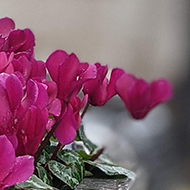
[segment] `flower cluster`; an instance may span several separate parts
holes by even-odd
[[[0,21],[0,112],[0,151],[1,155],[0,162],[0,189],[20,183],[28,179],[34,173],[34,157],[37,158],[43,147],[44,137],[54,135],[61,145],[65,145],[74,141],[77,132],[80,127],[82,118],[81,110],[89,105],[96,106],[102,106],[108,102],[113,96],[118,95],[124,103],[127,109],[135,119],[140,119],[145,117],[151,109],[159,104],[168,101],[172,96],[172,91],[171,86],[167,80],[159,80],[148,83],[142,79],[139,79],[119,68],[113,69],[109,78],[107,77],[109,68],[98,63],[95,64],[81,63],[74,53],[69,54],[62,50],[58,50],[52,53],[48,58],[46,62],[36,60],[34,56],[35,37],[30,29],[19,30],[21,29],[15,29],[15,23],[9,18],[2,18]]]

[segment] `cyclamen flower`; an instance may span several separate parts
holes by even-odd
[[[27,155],[16,157],[15,154],[15,150],[13,146],[6,136],[1,134],[0,139],[0,185],[0,189],[4,189],[11,186],[24,182],[33,174],[34,170],[34,158],[31,156]]]
[[[118,79],[124,72],[122,69],[118,69],[118,68],[112,70],[111,76],[109,81],[106,77],[108,71],[108,67],[106,66],[102,66],[101,64],[97,63],[95,65],[97,69],[97,77],[94,79],[92,79],[84,83],[83,93],[86,94],[88,94],[89,98],[89,103],[94,106],[102,106],[111,98],[115,95],[116,95],[115,86],[115,84]]]
[[[29,29],[20,30],[20,29],[15,30],[15,25],[13,20],[7,17],[5,18],[0,19],[0,51],[4,51],[9,54],[12,52],[14,52],[16,57],[20,56],[21,55],[26,55],[29,59],[33,57],[33,53],[35,42],[34,36],[31,30]]]
[[[153,82],[149,84],[145,81],[141,79],[138,79],[132,75],[126,74],[124,74],[117,80],[116,85],[116,90],[118,94],[125,104],[126,108],[131,114],[135,119],[141,119],[145,117],[151,109],[158,105],[167,101],[172,97],[172,88],[170,84],[167,80],[161,80],[153,81]]]
[[[57,50],[50,55],[46,62],[46,65],[50,75],[53,81],[57,84],[58,92],[58,98],[68,103],[70,99],[78,94],[82,87],[82,84],[90,79],[92,79],[96,77],[96,67],[93,65],[85,64],[81,64],[75,54],[68,55],[65,51],[59,50]]]
[[[97,71],[95,65],[90,65],[86,63],[80,63],[78,59],[75,54],[68,55],[65,51],[57,50],[50,55],[46,62],[47,68],[52,79],[57,85],[57,95],[49,106],[49,111],[54,117],[54,119],[49,121],[48,130],[50,130],[52,125],[56,122],[58,126],[54,133],[56,137],[60,143],[65,145],[71,143],[75,139],[76,133],[80,125],[80,117],[79,113],[80,109],[84,106],[84,100],[78,100],[77,96],[81,89],[84,82],[96,77],[96,73]],[[53,87],[55,89],[54,85],[51,85],[49,91],[52,92]],[[50,94],[55,97],[55,92]]]
[[[1,110],[0,115],[0,135],[6,135],[11,141],[14,141],[15,146],[17,155],[22,155],[27,154],[34,155],[45,133],[46,128],[46,124],[48,119],[47,109],[46,108],[48,100],[48,96],[44,85],[32,80],[28,81],[26,89],[26,95],[24,92],[23,87],[18,77],[14,74],[10,75],[3,72],[0,76],[0,99],[1,103],[0,106]]]
[[[71,143],[75,139],[77,130],[79,129],[81,121],[81,117],[79,113],[79,112],[87,102],[88,96],[84,96],[82,100],[81,99],[77,97],[73,97],[70,102],[64,109],[65,109],[61,117],[59,117],[58,122],[59,123],[57,128],[54,134],[60,143],[64,145]]]

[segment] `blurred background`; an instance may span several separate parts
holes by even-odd
[[[11,17],[15,22],[17,28],[30,28],[34,33],[36,37],[36,46],[35,50],[36,58],[45,61],[50,54],[57,49],[63,49],[69,53],[75,52],[81,61],[85,61],[91,63],[99,62],[112,68],[117,67],[123,68],[127,73],[132,73],[149,81],[160,78],[166,78],[172,83],[174,91],[174,97],[169,103],[160,106],[151,112],[144,120],[138,121],[134,121],[127,113],[123,104],[117,96],[104,107],[91,108],[84,119],[85,129],[90,139],[99,145],[106,147],[107,154],[116,162],[131,169],[137,173],[137,179],[131,190],[190,190],[190,87],[190,49],[189,36],[190,2],[187,0],[160,0],[158,1],[146,0],[43,0],[39,1],[19,0],[2,0],[0,7],[0,17]]]

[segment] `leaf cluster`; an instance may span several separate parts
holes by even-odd
[[[56,148],[55,142],[51,142],[45,147],[37,161],[35,174],[26,182],[15,186],[10,188],[12,190],[25,190],[42,189],[53,190],[62,189],[67,190],[75,189],[82,181],[85,177],[89,177],[98,178],[98,177],[105,178],[126,178],[130,180],[134,180],[135,174],[131,171],[116,165],[109,160],[106,155],[103,154],[103,148],[98,147],[87,138],[84,132],[84,128],[82,125],[79,130],[75,141],[73,144],[72,149],[62,149],[57,152],[56,158],[52,159],[52,156]],[[77,144],[79,143],[83,146]]]

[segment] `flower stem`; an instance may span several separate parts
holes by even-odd
[[[81,115],[81,120],[83,118],[87,111],[90,105],[88,101],[87,104],[85,106],[83,111]]]
[[[34,154],[35,160],[35,165],[37,163],[37,159],[38,159],[42,151],[46,145],[53,134],[56,129],[58,125],[58,123],[55,123],[50,131],[44,139],[38,149],[35,155]]]
[[[63,146],[60,142],[56,147],[54,151],[52,156],[51,156],[50,160],[52,160],[56,159],[57,155],[57,152],[63,148],[64,146],[64,144]]]
[[[94,161],[97,159],[98,159],[99,156],[103,153],[104,149],[105,148],[102,148],[89,160]]]

